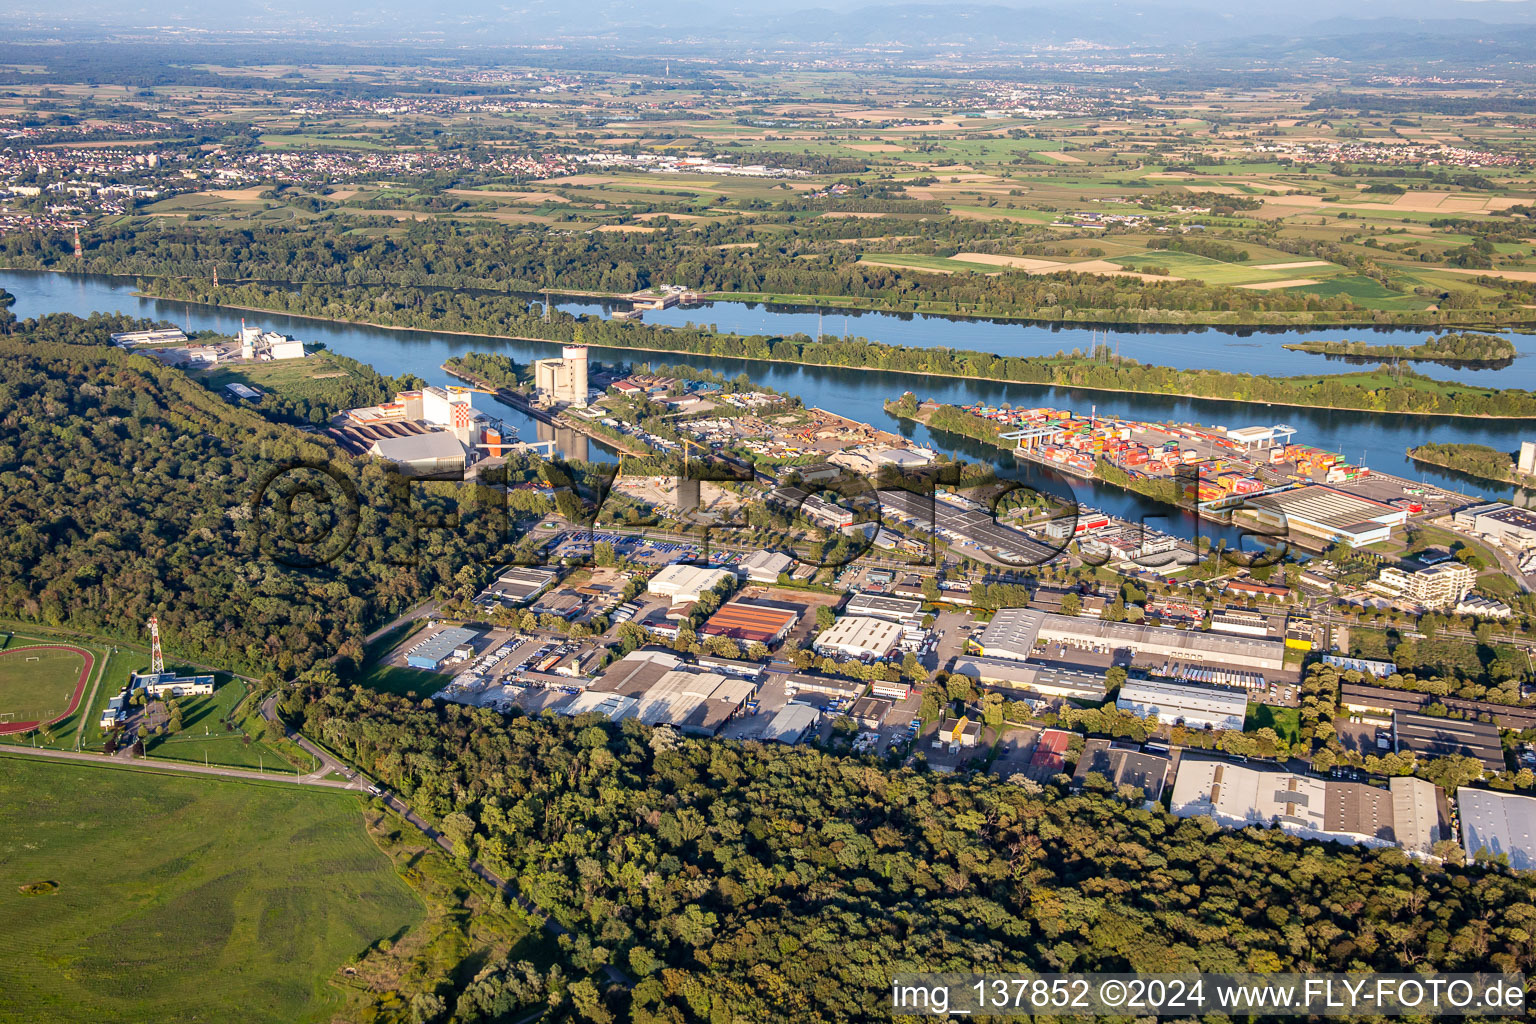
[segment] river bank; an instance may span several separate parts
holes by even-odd
[[[140,291],[141,297],[166,301],[190,301],[240,311],[278,314],[384,330],[413,331],[510,341],[564,344],[582,340],[595,347],[654,353],[691,355],[837,369],[872,369],[909,375],[1115,393],[1127,393],[1248,405],[1351,412],[1493,420],[1536,418],[1536,395],[1523,390],[1454,385],[1419,375],[1359,374],[1277,379],[1214,371],[1195,371],[1086,357],[1008,359],[973,350],[912,349],[863,341],[818,342],[802,345],[789,339],[724,334],[654,326],[643,328],[652,336],[676,338],[682,343],[670,346],[642,344],[625,337],[626,327],[601,331],[601,338],[578,338],[578,329],[597,325],[578,320],[571,331],[556,322],[542,335],[460,330],[359,318],[330,317],[275,305],[264,306],[221,301],[213,296],[184,297]],[[1344,388],[1372,395],[1428,395],[1427,401],[1460,402],[1464,408],[1421,408],[1375,404],[1299,401],[1274,390],[1290,387]],[[1042,371],[1034,377],[966,373],[932,366],[939,356],[951,363],[998,362]],[[1159,375],[1206,376],[1212,386],[1206,389],[1140,387],[1124,377]],[[877,357],[860,365],[819,360],[804,354],[806,348],[857,346]],[[772,341],[799,346],[793,357],[783,359],[773,353]],[[910,356],[925,364],[920,369],[886,364]],[[1482,408],[1473,412],[1467,405],[1511,406],[1508,412]],[[1116,379],[1094,380],[1107,374]]]
[[[1481,487],[1455,472],[1412,462],[1404,453],[1429,437],[1486,445],[1509,453],[1536,434],[1536,420],[1480,419],[1278,408],[1166,396],[927,376],[919,384],[912,373],[746,360],[725,355],[674,355],[670,358],[646,357],[650,363],[683,363],[729,377],[741,375],[814,406],[899,433],[908,440],[969,461],[997,464],[999,474],[1048,494],[1094,507],[1129,521],[1161,515],[1169,531],[1185,537],[1222,530],[1188,513],[1096,480],[1081,480],[1033,464],[999,459],[996,447],[891,417],[882,410],[886,400],[908,389],[943,404],[1096,409],[1099,415],[1134,420],[1226,425],[1289,423],[1303,442],[1347,455],[1349,461],[1417,481],[1492,498],[1507,497],[1509,489]],[[398,327],[374,328],[283,313],[258,316],[259,326],[313,342],[370,365],[386,376],[412,375],[443,386],[460,383],[440,369],[448,359],[474,352],[494,352],[522,364],[559,354],[559,343],[497,339],[464,331],[455,334]],[[96,312],[115,312],[229,336],[252,314],[187,300],[166,301],[139,297],[134,280],[79,274],[14,272],[0,274],[0,285],[17,297],[12,312],[23,320],[62,312],[87,317]],[[1222,362],[1255,370],[1280,359],[1323,360],[1282,352],[1280,335],[1250,337],[1203,329],[1116,334],[1113,345],[1195,361],[1216,353]],[[872,316],[865,320],[920,345],[926,343],[1056,351],[1062,342],[1089,347],[1089,330],[1053,331],[933,318],[904,320]],[[519,430],[525,439],[554,440],[563,456],[575,460],[614,461],[606,443],[533,418],[491,395],[473,394],[474,404]],[[766,319],[776,327],[817,326],[816,314],[787,314],[729,306],[715,311],[755,326]],[[1531,350],[1500,378],[1535,387],[1536,350]],[[593,346],[592,359],[621,362],[640,359],[636,352]],[[695,313],[675,308],[665,312],[680,319]]]
[[[456,378],[493,393],[498,400],[543,423],[563,427],[597,441],[626,455],[641,457],[657,454],[649,448],[640,448],[635,441],[615,432],[603,432],[598,424],[563,412],[552,414],[536,406],[520,393],[465,369],[451,358],[441,366],[442,371]]]
[[[1433,443],[1410,448],[1406,454],[1414,462],[1449,470],[1488,483],[1510,484],[1520,488],[1536,488],[1536,475],[1521,473],[1509,454],[1483,445]]]

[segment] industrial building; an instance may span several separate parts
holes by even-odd
[[[843,611],[848,615],[884,619],[906,625],[915,625],[922,620],[922,601],[917,598],[857,592],[850,597]]]
[[[1361,783],[1326,779],[1289,772],[1277,766],[1236,763],[1188,751],[1181,757],[1171,799],[1171,810],[1178,817],[1206,816],[1228,827],[1264,826],[1274,824],[1300,837],[1374,846],[1399,845],[1419,853],[1427,836],[1439,834],[1439,811],[1432,793],[1414,785],[1384,789]],[[1398,807],[1405,808],[1403,830],[1398,825]],[[1406,836],[1413,846],[1402,843]]]
[[[1489,772],[1503,771],[1506,766],[1498,728],[1493,723],[1431,716],[1411,711],[1395,711],[1393,717],[1393,739],[1397,752],[1410,752],[1419,758],[1443,757],[1457,755],[1477,758]]]
[[[1498,502],[1459,509],[1453,516],[1453,525],[1460,529],[1475,533],[1505,547],[1522,551],[1536,546],[1536,515],[1525,509],[1517,508],[1506,503]]]
[[[1449,804],[1443,791],[1431,782],[1411,776],[1400,776],[1389,779],[1389,789],[1393,804],[1393,828],[1397,845],[1413,854],[1433,856],[1435,843],[1452,838]]]
[[[1276,493],[1249,497],[1240,515],[1256,519],[1271,535],[1282,536],[1287,531],[1312,535],[1327,541],[1344,541],[1358,547],[1389,540],[1392,529],[1406,523],[1409,511],[1325,485],[1312,484]]]
[[[1476,574],[1469,566],[1457,561],[1448,561],[1411,572],[1395,567],[1389,567],[1381,571],[1377,582],[1392,592],[1429,609],[1443,609],[1455,606],[1469,593],[1475,584]]]
[[[791,572],[796,560],[790,555],[781,552],[761,551],[756,552],[737,563],[737,570],[751,581],[763,583],[776,583],[781,575]]]
[[[701,596],[725,581],[735,579],[735,573],[726,569],[704,567],[679,563],[666,566],[656,573],[647,583],[647,592],[655,596],[667,597],[675,604],[696,603]]]
[[[1433,704],[1439,704],[1451,712],[1470,718],[1491,716],[1501,728],[1519,730],[1536,728],[1536,707],[1516,706],[1406,690],[1345,681],[1340,684],[1340,706],[1353,713],[1373,715],[1386,720],[1396,711],[1419,712]]]
[[[854,510],[793,486],[773,488],[765,494],[765,503],[783,512],[804,517],[819,526],[829,530],[840,530],[852,526],[856,518]]]
[[[1073,777],[1074,787],[1082,788],[1090,772],[1098,772],[1115,788],[1129,786],[1141,789],[1147,801],[1155,802],[1160,800],[1165,785],[1170,762],[1169,757],[1144,752],[1138,748],[1118,746],[1103,738],[1089,738],[1086,742],[1077,762]]]
[[[1344,671],[1356,671],[1385,679],[1398,671],[1394,662],[1378,660],[1356,658],[1325,653],[1321,659],[1323,664]]]
[[[954,659],[951,672],[968,676],[987,688],[1008,691],[1018,691],[1017,697],[1037,696],[1070,698],[1097,703],[1106,699],[1106,688],[1102,674],[1011,659],[961,654]]]
[[[494,579],[476,599],[476,603],[485,604],[495,603],[508,606],[519,606],[525,604],[546,590],[558,577],[554,571],[533,567],[513,566],[500,570]]]
[[[306,353],[302,342],[274,332],[263,332],[260,328],[246,326],[244,320],[237,336],[241,350],[241,358],[247,361],[275,361],[298,358],[304,358]]]
[[[1156,716],[1163,723],[1239,731],[1243,729],[1247,713],[1248,694],[1240,690],[1160,680],[1127,679],[1121,686],[1116,702],[1117,708],[1144,717]]]
[[[326,432],[350,454],[359,455],[367,452],[396,462],[415,475],[455,476],[480,456],[501,456],[511,449],[513,432],[499,420],[473,407],[467,396],[435,385],[420,389],[399,392],[391,402],[375,406],[353,408],[333,419]],[[457,440],[457,451],[447,441]]]
[[[867,685],[864,681],[826,676],[790,675],[784,681],[784,687],[787,694],[793,696],[802,693],[819,694],[834,698],[851,700],[863,695]]]
[[[825,656],[877,660],[887,657],[901,640],[903,628],[900,624],[886,620],[860,616],[843,616],[815,638],[815,651]]]
[[[867,696],[856,699],[848,711],[849,716],[863,728],[871,730],[879,729],[895,705],[891,700],[873,696]]]
[[[1490,856],[1506,855],[1510,866],[1517,870],[1536,870],[1536,797],[1464,787],[1458,790],[1457,799],[1466,852],[1471,856],[1483,851]]]
[[[1279,671],[1284,667],[1284,642],[1245,637],[1056,614],[1030,609],[1000,609],[978,639],[982,655],[1023,660],[1029,657],[1037,644],[1061,647],[1057,654],[1065,658],[1067,647],[1102,652],[1128,651],[1135,656],[1179,662],[1213,665],[1249,672]]]
[[[133,692],[144,691],[154,698],[177,697],[213,694],[215,687],[215,677],[211,675],[178,676],[175,672],[164,671],[160,672],[136,672],[131,675],[129,690]]]
[[[703,636],[724,636],[744,642],[760,642],[771,646],[784,638],[799,619],[799,614],[792,610],[744,600],[734,600],[724,605],[706,621],[701,631]]]
[[[750,680],[685,664],[671,652],[641,649],[612,664],[588,690],[595,694],[613,694],[634,699],[633,716],[648,725],[668,725],[694,735],[713,736],[732,718],[736,716],[757,691]]]
[[[792,745],[803,742],[817,730],[821,720],[821,711],[812,706],[796,702],[790,702],[770,719],[763,729],[762,738],[766,741],[779,742]]]
[[[112,343],[123,348],[130,348],[141,345],[160,344],[184,344],[189,340],[181,328],[159,328],[146,330],[113,333],[108,336]]]
[[[464,627],[448,627],[408,649],[405,661],[411,667],[435,671],[445,662],[454,658],[463,658],[473,656],[473,643],[480,635],[477,631]]]
[[[379,438],[368,448],[368,453],[393,463],[406,475],[421,478],[456,477],[462,475],[467,461],[466,447],[455,437],[446,431],[432,431],[397,437]]]
[[[562,348],[562,357],[534,361],[532,367],[535,389],[541,399],[550,404],[564,404],[579,407],[586,407],[589,396],[588,369],[588,348],[584,345],[567,345]]]

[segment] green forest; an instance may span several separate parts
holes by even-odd
[[[1431,442],[1410,448],[1408,454],[1414,460],[1454,470],[1489,481],[1517,483],[1525,476],[1517,471],[1513,455],[1482,444]]]
[[[289,675],[339,653],[345,665],[363,659],[362,638],[369,629],[496,556],[509,537],[494,515],[477,516],[473,497],[445,484],[412,486],[407,506],[380,464],[343,461],[330,444],[219,397],[179,371],[107,344],[108,333],[145,326],[122,316],[57,314],[24,323],[0,345],[0,615],[142,639],[148,617],[157,613],[169,648],[179,656],[257,675],[271,671]],[[354,482],[360,501],[356,534],[329,563],[311,570],[290,569],[266,556],[269,525],[250,512],[266,476],[294,461],[326,468]],[[463,528],[451,531],[421,529],[418,525],[450,510],[462,513]],[[295,508],[300,528],[328,523],[317,509]]]
[[[271,285],[249,284],[214,291],[207,285],[162,280],[167,297],[345,321],[566,343],[577,341],[599,347],[703,355],[1126,392],[1178,395],[1236,401],[1367,411],[1469,416],[1536,417],[1536,395],[1524,390],[1502,390],[1444,382],[1408,370],[1282,377],[1144,365],[1130,359],[1108,360],[1061,354],[1053,357],[1013,357],[941,347],[913,348],[854,338],[813,340],[808,335],[781,336],[724,334],[697,327],[674,328],[557,313],[548,321],[518,297],[419,289],[348,289],[344,297],[334,289],[306,286],[295,291]]]
[[[1207,819],[1180,820],[1097,795],[1069,795],[1061,788],[887,767],[810,750],[696,740],[629,721],[614,727],[601,718],[506,718],[488,710],[313,687],[287,696],[283,708],[317,737],[397,790],[453,840],[461,860],[472,856],[513,879],[534,902],[576,933],[570,952],[576,971],[614,964],[637,980],[632,993],[612,990],[598,1018],[650,1022],[877,1020],[893,971],[1308,971],[1357,970],[1530,971],[1536,958],[1536,880],[1472,868],[1427,869],[1394,850],[1365,850],[1298,840],[1277,830],[1224,831]]]
[[[1433,361],[1445,364],[1493,362],[1513,359],[1518,353],[1516,346],[1508,339],[1501,336],[1476,332],[1463,332],[1428,338],[1416,345],[1378,345],[1365,342],[1337,341],[1313,341],[1284,344],[1283,348],[1317,354],[1350,357]]]
[[[1060,254],[1060,242],[1043,229],[1019,238],[1020,226],[952,218],[826,220],[818,208],[777,212],[768,224],[733,216],[683,231],[664,224],[653,234],[574,232],[528,228],[518,230],[452,223],[415,223],[399,234],[274,226],[231,228],[128,219],[94,229],[79,263],[60,241],[32,233],[13,233],[0,240],[0,266],[15,269],[64,269],[157,279],[156,289],[208,287],[213,265],[225,282],[281,282],[289,286],[324,285],[331,293],[363,287],[444,288],[495,294],[544,292],[620,294],[675,283],[704,293],[811,298],[839,306],[1106,323],[1455,323],[1478,303],[1470,291],[1443,294],[1435,311],[1381,311],[1360,306],[1346,296],[1283,290],[1253,290],[1189,280],[1151,281],[1066,272],[1043,275],[1001,271],[984,274],[938,274],[863,262],[860,253],[882,251],[881,238],[920,232],[919,254],[943,256],[970,249],[1019,256]],[[1520,322],[1530,317],[1518,301],[1476,311],[1476,322]],[[1231,255],[1242,251],[1210,240],[1175,240],[1167,245],[1190,251],[1209,249]],[[1287,244],[1290,249],[1350,264],[1346,254]]]

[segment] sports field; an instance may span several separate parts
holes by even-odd
[[[0,652],[0,732],[20,732],[59,719],[72,712],[80,700],[94,662],[92,655],[79,647],[49,644],[44,645],[12,647]]]
[[[283,1024],[330,1019],[343,1002],[327,980],[345,963],[385,937],[394,941],[424,918],[424,908],[365,831],[357,795],[37,761],[17,755],[0,756],[0,975],[5,978],[0,1020],[36,1022],[123,1022]],[[42,882],[58,887],[32,896],[19,888]]]

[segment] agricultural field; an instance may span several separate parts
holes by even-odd
[[[4,1018],[34,1022],[193,1022],[235,1020],[281,1024],[327,1020],[344,1005],[343,994],[329,982],[336,970],[383,940],[398,940],[424,919],[423,905],[364,831],[359,798],[348,794],[35,761],[11,754],[0,774],[0,921],[0,961],[5,964]]]
[[[1178,305],[1141,314],[1141,322],[1188,322],[1192,289],[1220,292],[1196,308],[1239,313],[1235,322],[1431,323],[1450,309],[1458,321],[1536,322],[1536,145],[1507,118],[1446,113],[1435,89],[1391,91],[1392,116],[1340,98],[1354,86],[1325,76],[1242,89],[1166,84],[1145,94],[1104,84],[1005,86],[972,69],[958,75],[940,61],[932,77],[867,70],[858,74],[699,66],[671,81],[623,70],[587,70],[575,79],[534,71],[456,99],[457,72],[450,68],[253,65],[241,73],[261,86],[239,90],[170,90],[154,99],[168,118],[237,117],[250,126],[236,170],[175,180],[170,194],[97,220],[82,235],[91,269],[139,274],[166,261],[90,260],[92,231],[271,230],[321,235],[341,250],[333,262],[308,267],[279,259],[224,267],[225,279],[278,280],[341,289],[358,281],[344,249],[358,238],[403,243],[424,226],[557,247],[579,236],[594,250],[579,268],[552,258],[487,274],[441,257],[377,283],[622,295],[638,287],[673,281],[719,297],[790,296],[822,305],[1039,317],[1042,307],[1019,298],[1015,276],[1075,272],[1183,287]],[[291,78],[397,92],[387,100],[322,100],[284,85]],[[71,82],[60,83],[60,103],[136,102],[119,88]],[[1175,256],[1158,244],[1173,239],[1245,251],[1244,260],[1191,249]],[[882,274],[879,293],[849,284],[851,264]],[[162,271],[202,275],[228,248]],[[1253,293],[1233,310],[1230,290]]]

